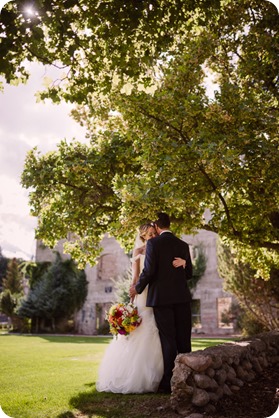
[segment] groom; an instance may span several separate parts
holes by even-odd
[[[187,282],[192,276],[192,264],[190,256],[188,244],[173,235],[169,229],[170,225],[170,220],[168,215],[164,213],[159,213],[158,218],[154,223],[158,236],[147,241],[144,268],[135,286],[131,286],[130,291],[130,296],[134,297],[137,293],[141,293],[147,285],[149,285],[146,305],[153,308],[155,320],[158,328],[162,347],[164,366],[164,374],[159,386],[158,392],[163,393],[171,393],[171,380],[174,363],[177,354],[191,352],[191,312],[190,303],[191,297]],[[181,267],[176,268],[172,265],[175,257],[183,258],[186,262],[185,268]]]

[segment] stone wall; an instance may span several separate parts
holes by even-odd
[[[258,335],[250,339],[244,339],[240,341],[231,343],[231,342],[186,354],[179,354],[176,359],[171,383],[172,387],[171,404],[173,409],[180,415],[186,418],[193,412],[214,414],[215,410],[214,404],[218,401],[225,395],[231,396],[242,388],[245,384],[254,380],[259,376],[263,369],[274,365],[279,362],[279,331],[270,332]],[[193,414],[197,416],[200,414]]]

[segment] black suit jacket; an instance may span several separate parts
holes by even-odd
[[[192,264],[188,244],[175,236],[170,232],[163,232],[162,234],[147,241],[144,268],[135,287],[138,294],[141,293],[147,285],[149,285],[146,306],[160,306],[187,302],[191,300],[191,295],[186,281],[192,277]],[[175,268],[172,264],[175,257],[180,257],[186,260],[186,268],[181,267]]]

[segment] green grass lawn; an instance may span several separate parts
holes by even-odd
[[[96,418],[122,418],[137,415],[130,415],[130,409],[135,409],[135,403],[147,401],[152,397],[165,395],[123,395],[100,393],[96,392],[95,385],[99,364],[106,346],[110,342],[110,337],[76,337],[40,336],[0,335],[0,406],[5,414],[13,418],[79,418],[83,417]],[[195,339],[193,341],[193,350],[200,350],[212,345],[219,344],[229,340],[215,339]]]

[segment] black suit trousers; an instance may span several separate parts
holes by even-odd
[[[170,305],[153,307],[154,315],[159,332],[162,348],[164,367],[164,374],[159,387],[166,390],[170,390],[170,383],[175,360],[177,354],[191,352],[191,332],[192,326],[190,301],[186,303],[174,304]]]

